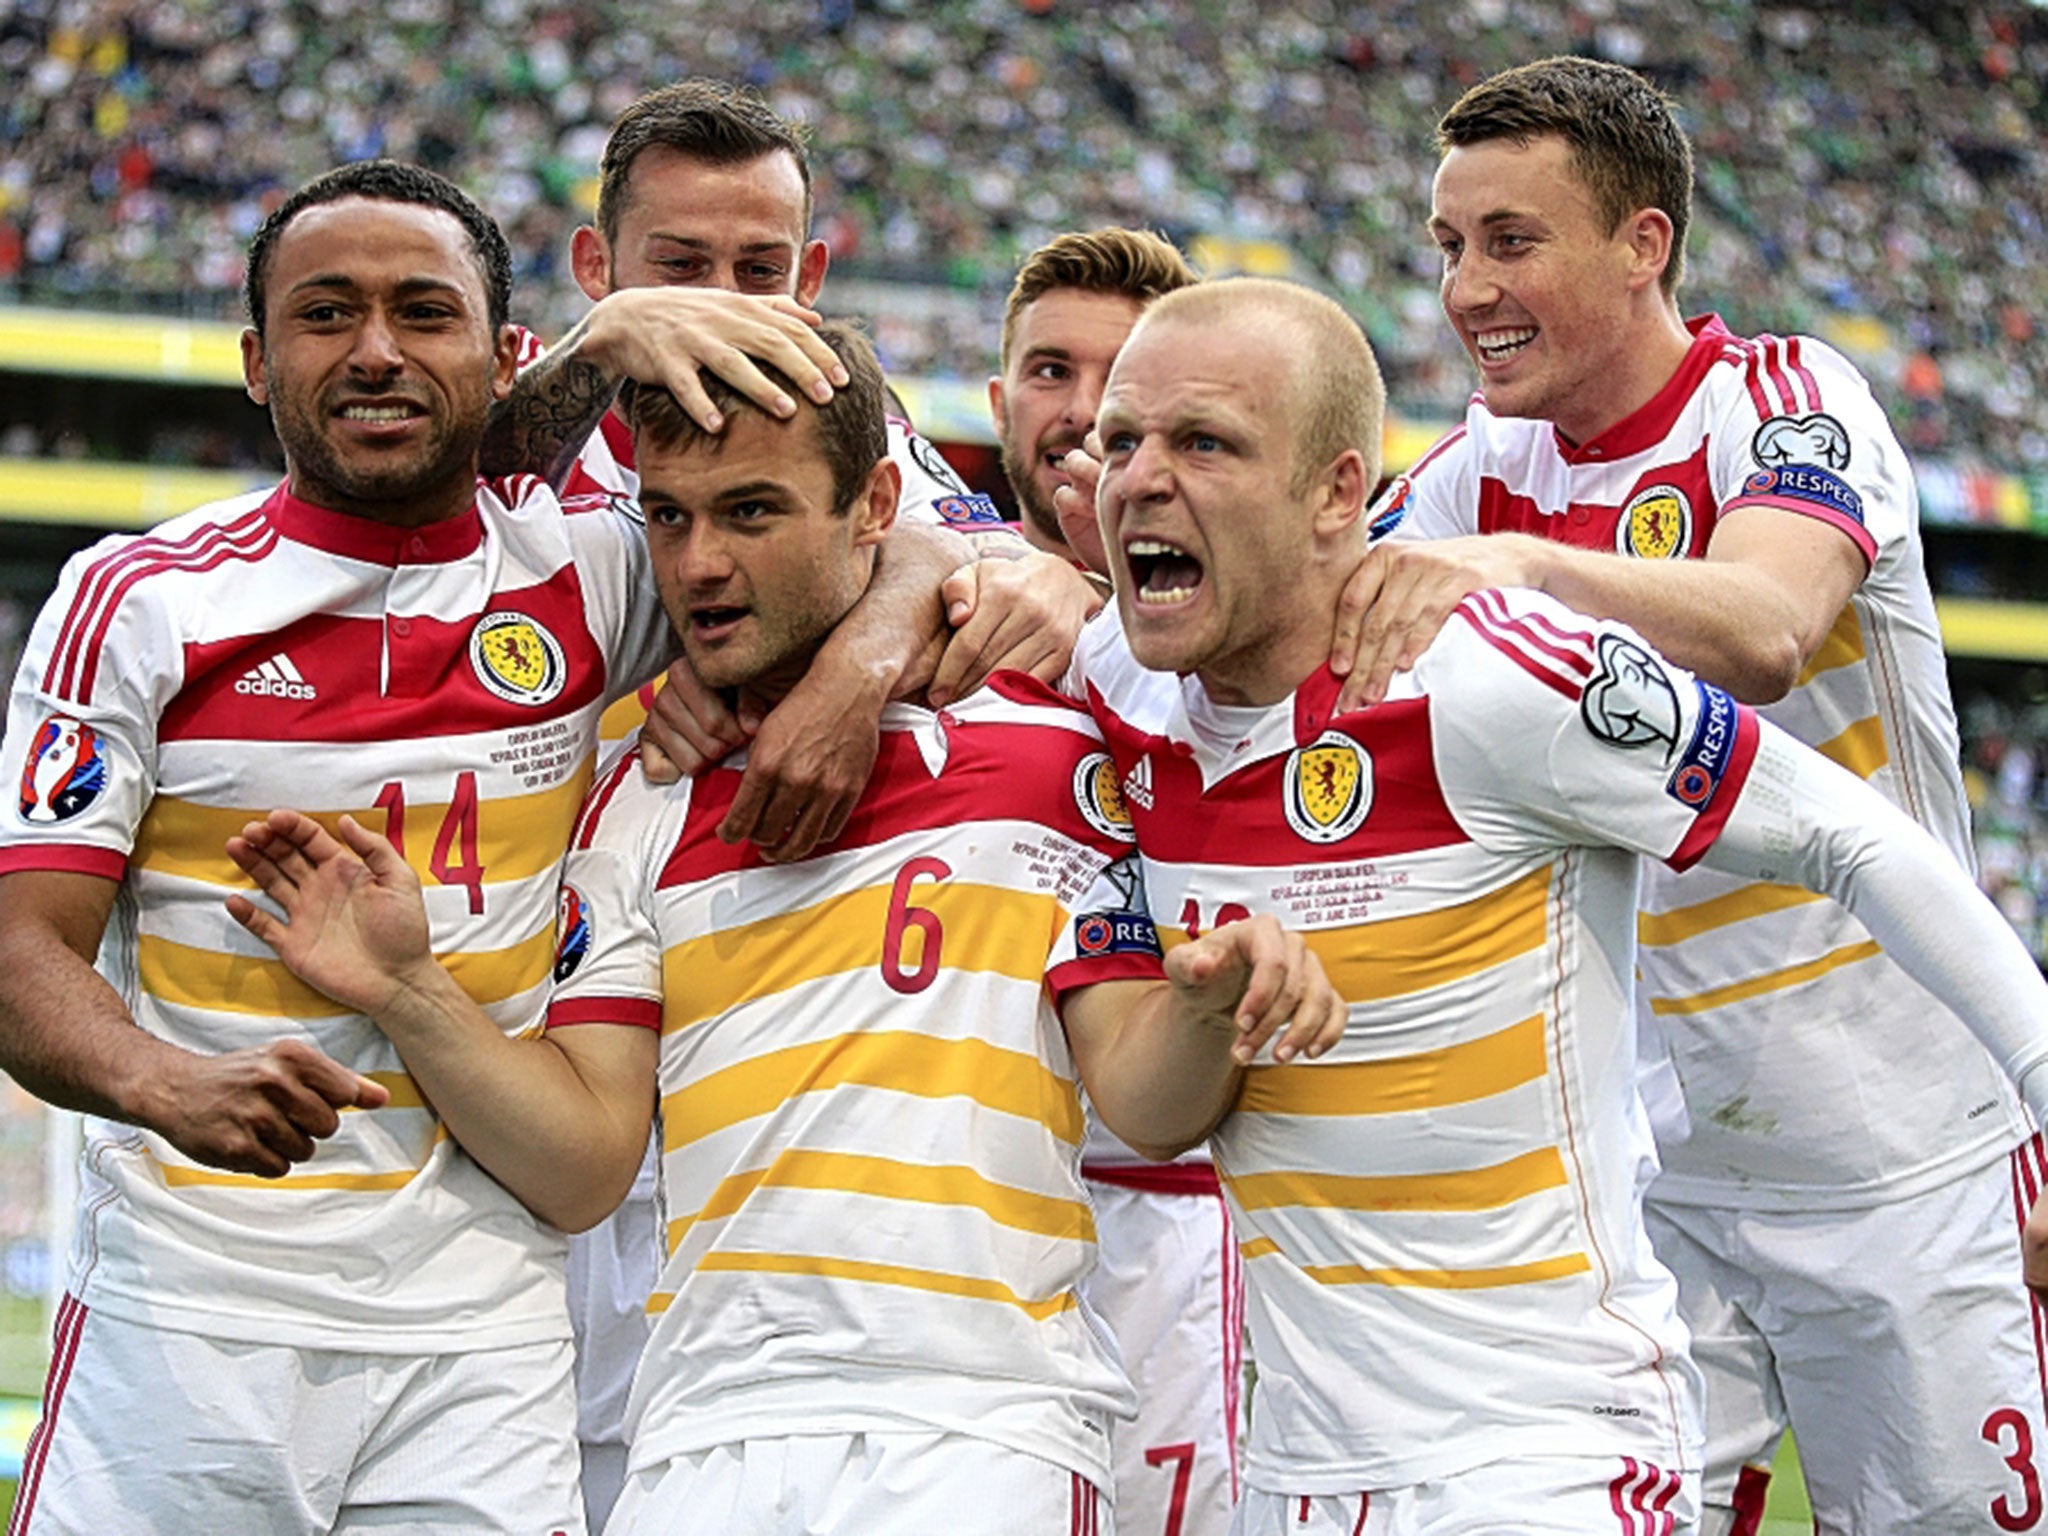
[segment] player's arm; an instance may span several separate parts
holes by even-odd
[[[370,1018],[391,1038],[423,1094],[464,1149],[540,1218],[568,1231],[582,1230],[602,1219],[624,1199],[644,1153],[654,1106],[657,1035],[644,1027],[591,1025],[517,1040],[504,1035],[433,955],[419,880],[386,840],[344,817],[339,839],[299,812],[277,811],[229,841],[228,853],[285,915],[281,919],[241,896],[228,898],[229,911],[306,983]]]
[[[1264,915],[1226,925],[1172,950],[1165,956],[1166,981],[1112,980],[1078,989],[1062,997],[1061,1011],[1079,1076],[1105,1126],[1141,1154],[1164,1161],[1204,1140],[1234,1104],[1244,1069],[1270,1039],[1275,1060],[1284,1063],[1298,1055],[1319,1056],[1342,1036],[1347,1010],[1303,938]]]
[[[1869,570],[1859,545],[1828,523],[1771,507],[1752,505],[1733,510],[1718,523],[1701,560],[1653,561],[1563,545],[1531,535],[1500,533],[1436,540],[1385,540],[1370,549],[1341,598],[1331,666],[1347,678],[1339,710],[1383,698],[1393,673],[1412,667],[1465,595],[1490,587],[1527,587],[1545,592],[1584,614],[1627,622],[1670,658],[1750,704],[1771,703],[1787,692]]]
[[[754,359],[769,361],[815,400],[830,400],[834,386],[847,382],[843,366],[815,333],[818,314],[788,298],[743,295],[710,288],[652,287],[617,290],[604,298],[553,348],[521,373],[510,396],[492,407],[483,445],[481,471],[487,478],[534,472],[559,487],[626,378],[667,387],[687,413],[709,432],[720,431],[723,423],[700,382],[699,369],[708,369],[777,417],[791,416],[797,405],[761,371]]]
[[[54,1104],[150,1129],[195,1160],[213,1166],[274,1177],[313,1155],[316,1142],[338,1129],[340,1107],[377,1108],[388,1100],[388,1092],[297,1039],[211,1057],[184,1050],[141,1029],[119,997],[93,967],[118,886],[100,876],[57,871],[15,871],[0,877],[0,1067],[40,1098]]]
[[[2006,1070],[2039,1122],[2048,1124],[2048,984],[2022,942],[1952,854],[1906,814],[1859,778],[1766,722],[1760,722],[1755,761],[1726,825],[1700,862],[1749,879],[1797,883],[1834,899],[1856,916],[1896,963],[1965,1022]]]

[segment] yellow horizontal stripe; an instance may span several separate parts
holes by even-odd
[[[1825,639],[1810,657],[1795,682],[1795,687],[1804,686],[1820,674],[1862,661],[1866,654],[1863,634],[1853,603],[1844,605]]]
[[[1007,1304],[1018,1308],[1037,1321],[1069,1310],[1076,1303],[1072,1290],[1044,1299],[1026,1299],[998,1281],[906,1267],[808,1255],[717,1251],[702,1256],[695,1267],[699,1271],[797,1274],[884,1284]],[[649,1301],[649,1312],[663,1311],[674,1300],[673,1293],[656,1293]]]
[[[1417,1269],[1345,1265],[1301,1266],[1303,1273],[1323,1284],[1369,1284],[1444,1289],[1483,1289],[1546,1280],[1589,1271],[1590,1262],[1584,1253],[1572,1253],[1519,1265],[1469,1269]],[[1263,1236],[1240,1245],[1241,1258],[1250,1261],[1280,1253],[1278,1244]]]
[[[1843,966],[1874,957],[1881,953],[1881,946],[1873,940],[1841,947],[1815,960],[1743,980],[1687,997],[1657,997],[1650,999],[1653,1013],[1661,1016],[1699,1013],[1809,981]]]
[[[1374,1285],[1455,1290],[1489,1289],[1538,1282],[1587,1272],[1591,1266],[1586,1254],[1576,1252],[1522,1264],[1473,1269],[1409,1269],[1350,1265],[1302,1266],[1302,1273],[1325,1285]]]
[[[1889,761],[1889,753],[1884,738],[1882,724],[1877,716],[1870,716],[1853,724],[1833,738],[1816,746],[1819,753],[1867,780]]]
[[[755,1190],[764,1187],[824,1190],[930,1204],[976,1208],[1001,1225],[1056,1238],[1093,1242],[1095,1235],[1090,1208],[1085,1201],[1066,1200],[992,1181],[969,1167],[955,1165],[933,1166],[864,1155],[789,1149],[779,1155],[769,1167],[734,1175],[722,1181],[699,1211],[669,1222],[669,1245],[672,1252],[695,1221],[724,1219],[738,1212]]]
[[[302,1019],[345,1016],[352,1012],[296,978],[280,960],[247,957],[180,944],[156,935],[142,935],[137,944],[138,977],[143,991],[166,1004],[228,1012]],[[450,972],[476,1002],[488,1007],[543,983],[553,966],[554,936],[551,927],[507,949],[456,953],[440,957]]]
[[[1427,1211],[1474,1211],[1496,1209],[1545,1190],[1563,1187],[1567,1178],[1558,1150],[1546,1146],[1484,1168],[1405,1175],[1349,1176],[1291,1170],[1270,1173],[1227,1177],[1225,1182],[1242,1207],[1251,1210],[1285,1207],[1317,1207],[1382,1212]]]
[[[873,885],[792,912],[732,927],[672,946],[664,955],[664,1032],[687,1027],[735,1007],[825,977],[884,965],[892,889]],[[1028,893],[964,881],[919,882],[911,888],[910,905],[936,915],[939,924],[940,964],[950,970],[998,973],[1035,983],[1043,977],[1048,941],[1061,918],[1057,902],[1051,894]],[[892,974],[909,975],[918,969],[925,939],[921,927],[906,924],[898,953],[888,957]]]
[[[604,710],[600,718],[599,731],[600,740],[607,744],[615,743],[630,735],[646,721],[649,711],[636,690],[616,700]]]
[[[1759,882],[1715,898],[1657,913],[1638,914],[1638,941],[1645,946],[1667,946],[1740,921],[1824,899],[1819,894],[1798,886]]]
[[[1460,1104],[1502,1093],[1543,1076],[1546,1065],[1544,1019],[1538,1015],[1482,1038],[1433,1051],[1357,1064],[1256,1066],[1249,1070],[1236,1108],[1257,1113],[1333,1116],[1395,1113]]]
[[[214,1169],[165,1164],[152,1156],[163,1182],[170,1187],[190,1187],[197,1186],[275,1190],[391,1190],[405,1187],[418,1175],[418,1168],[374,1174],[289,1174],[274,1178]],[[448,1136],[446,1127],[437,1123],[432,1143],[437,1145]]]
[[[977,1039],[942,1040],[903,1030],[842,1036],[768,1052],[711,1074],[663,1099],[664,1148],[672,1152],[718,1130],[773,1111],[799,1094],[855,1086],[885,1089],[926,1098],[965,1097],[988,1108],[1042,1123],[1063,1142],[1077,1145],[1083,1132],[1078,1090],[1031,1055],[1004,1049]]]
[[[477,849],[486,885],[550,873],[559,862],[592,777],[593,763],[588,759],[562,784],[550,790],[479,801],[477,820]],[[272,806],[254,809],[209,807],[170,797],[157,797],[140,825],[130,863],[149,872],[199,880],[224,887],[251,888],[252,882],[226,857],[225,843],[251,821],[260,820]],[[407,861],[426,886],[438,883],[429,866],[449,807],[447,803],[406,803],[402,838]],[[381,833],[388,832],[384,809],[348,810],[360,824]],[[333,832],[337,829],[342,810],[307,813]]]
[[[1440,910],[1384,919],[1343,929],[1307,931],[1304,940],[1317,953],[1336,991],[1350,1002],[1376,1001],[1426,990],[1468,977],[1541,948],[1547,933],[1546,905],[1551,872],[1546,866],[1495,892]]]
[[[371,1072],[361,1074],[386,1088],[390,1096],[384,1109],[416,1109],[428,1107],[415,1081],[405,1072]]]

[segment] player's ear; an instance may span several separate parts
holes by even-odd
[[[605,298],[611,290],[611,253],[605,237],[595,227],[583,225],[574,232],[571,242],[571,258],[572,272],[578,285],[589,298],[595,301]]]
[[[268,393],[263,364],[263,348],[262,339],[254,328],[250,327],[241,331],[240,344],[244,375],[245,391],[251,400],[260,406],[268,406]]]
[[[989,378],[987,387],[992,423],[999,437],[1006,431],[1006,404],[1002,378],[998,375]]]
[[[829,263],[829,249],[822,240],[811,240],[804,245],[800,254],[797,284],[794,296],[798,302],[806,307],[813,306],[822,287]]]
[[[1668,214],[1659,209],[1644,207],[1624,220],[1624,231],[1631,254],[1629,286],[1634,290],[1659,283],[1665,270],[1676,257],[1673,226]]]
[[[499,326],[494,343],[493,372],[491,391],[494,400],[503,400],[511,394],[518,372],[517,362],[520,343],[520,334],[518,328],[509,323]]]
[[[1336,536],[1356,525],[1363,514],[1373,483],[1362,453],[1354,447],[1339,455],[1318,477],[1314,494],[1313,528],[1319,537]]]
[[[886,457],[877,461],[855,499],[849,515],[855,519],[854,547],[879,542],[894,523],[901,494],[901,472],[894,460]]]

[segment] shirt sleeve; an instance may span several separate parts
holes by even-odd
[[[1371,510],[1368,533],[1375,543],[1384,538],[1435,539],[1478,533],[1478,484],[1473,437],[1463,423],[1440,438],[1407,472],[1395,478]]]
[[[902,479],[897,514],[899,521],[949,527],[969,538],[979,552],[1009,554],[1027,547],[1019,534],[1007,524],[992,497],[971,490],[933,444],[915,432],[906,421],[892,416],[887,423],[888,456],[897,464]]]
[[[1765,506],[1828,523],[1850,538],[1873,565],[1884,548],[1909,537],[1918,522],[1917,492],[1910,463],[1863,376],[1835,350],[1809,337],[1760,337],[1749,343],[1741,390],[1731,390],[1709,444],[1709,471],[1720,517],[1746,507]]]
[[[1477,842],[1501,852],[1579,844],[1617,846],[1688,868],[1713,843],[1738,800],[1756,750],[1759,721],[1752,710],[1665,660],[1624,624],[1588,619],[1540,594],[1518,590],[1479,592],[1467,598],[1416,667],[1416,682],[1427,694],[1437,772],[1452,812]]]
[[[71,558],[32,630],[10,694],[4,742],[0,742],[0,779],[14,791],[0,824],[0,873],[28,870],[75,872],[122,880],[139,825],[155,794],[158,720],[164,701],[177,693],[185,659],[171,619],[154,601],[147,583],[123,590],[124,557],[136,541],[114,538]]]
[[[654,909],[655,873],[687,809],[690,781],[666,788],[649,785],[638,770],[636,737],[625,740],[599,773],[587,797],[564,864],[558,901],[557,948],[547,1028],[594,1023],[661,1028],[663,1016],[662,945]]]
[[[653,574],[644,520],[637,502],[624,496],[579,497],[563,504],[565,524],[582,581],[587,622],[606,654],[606,701],[617,699],[659,676],[681,652],[679,642],[663,608]],[[554,494],[543,485],[528,490],[531,497],[550,497]]]

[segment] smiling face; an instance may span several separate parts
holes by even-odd
[[[1446,316],[1478,367],[1487,407],[1497,415],[1547,419],[1576,443],[1595,437],[1647,401],[1674,371],[1685,345],[1674,307],[1656,283],[1669,253],[1670,220],[1655,210],[1641,210],[1610,230],[1585,182],[1573,168],[1568,144],[1554,133],[1527,140],[1493,139],[1448,150],[1435,177],[1430,231],[1443,255],[1442,300]]]
[[[845,512],[834,512],[832,468],[820,446],[815,412],[806,407],[787,423],[739,409],[720,436],[679,449],[661,447],[642,433],[635,441],[648,539],[662,601],[699,679],[712,688],[747,688],[776,699],[803,674],[819,645],[866,588],[874,550],[895,514],[896,468],[886,460],[877,463]]]
[[[461,513],[473,502],[477,455],[490,405],[511,389],[515,351],[513,332],[493,333],[484,282],[467,233],[451,213],[418,204],[346,196],[304,208],[282,230],[270,255],[263,336],[246,330],[241,340],[247,391],[267,407],[286,455],[292,494],[317,505],[402,526],[416,526]]]
[[[1114,365],[1098,424],[1106,456],[1097,504],[1123,626],[1137,660],[1147,668],[1197,674],[1212,697],[1223,703],[1267,703],[1287,694],[1326,650],[1332,616],[1304,597],[1304,579],[1321,561],[1315,525],[1326,482],[1296,475],[1299,362],[1290,327],[1255,309],[1208,323],[1154,318],[1134,333]]]
[[[806,240],[806,196],[794,156],[780,150],[734,164],[716,164],[658,144],[642,151],[632,163],[613,241],[589,226],[578,230],[572,243],[572,261],[578,282],[594,300],[616,289],[657,286],[706,286],[765,296],[792,296],[807,305],[815,301],[829,260],[823,242]]]
[[[1054,490],[1071,482],[1059,461],[1092,431],[1111,366],[1142,310],[1141,302],[1123,295],[1056,288],[1041,295],[1018,314],[1002,377],[990,381],[990,402],[999,438],[1003,470],[1038,543],[1055,550],[1066,541],[1054,506]],[[1080,534],[1092,547],[1075,546],[1075,553],[1097,569],[1103,569],[1099,540],[1083,529]]]

